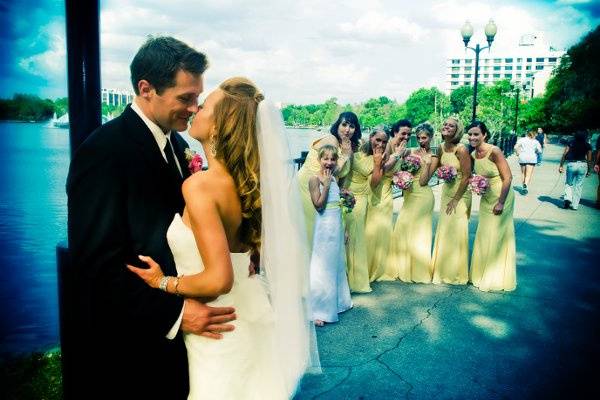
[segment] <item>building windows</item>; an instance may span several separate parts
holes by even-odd
[[[517,58],[517,62],[520,63],[522,62],[522,58]]]
[[[529,78],[533,77],[534,74],[532,73],[528,73],[527,72],[526,77]]]
[[[472,61],[474,60],[470,59],[465,59],[465,64],[472,64]]]
[[[472,68],[474,67],[465,67],[464,70],[467,71],[472,71]]]
[[[536,70],[543,70],[544,68],[544,66],[542,65],[536,65]]]
[[[513,62],[513,58],[505,58],[505,63],[511,63]]]
[[[487,66],[481,68],[485,71],[488,71],[489,69],[489,67]]]
[[[511,66],[505,66],[505,70],[508,71],[513,69],[513,67]]]
[[[464,82],[464,84],[462,85],[467,86],[471,85],[471,82],[467,81],[468,82]]]
[[[494,71],[500,71],[501,69],[501,67],[499,66],[494,66]]]
[[[451,74],[451,78],[459,78],[459,74]]]
[[[546,58],[540,57],[542,58],[536,58],[536,62],[539,62],[537,63],[541,62],[543,63],[545,59]]]
[[[456,86],[460,83],[457,81],[452,81],[451,84],[452,86]]]
[[[508,79],[512,78],[512,74],[505,74],[504,77],[506,78],[510,78]]]
[[[465,79],[470,78],[471,78],[472,74],[465,74],[464,77]]]
[[[520,65],[515,68],[518,70],[522,70],[522,65],[521,67]]]
[[[527,58],[527,62],[532,62],[532,58]]]
[[[500,78],[501,75],[499,73],[495,73],[494,75],[493,73],[493,78]]]
[[[490,59],[484,59],[484,63],[487,64],[489,63]]]
[[[452,59],[452,64],[460,64],[460,60],[458,59]]]
[[[557,58],[555,57],[550,57],[548,60],[548,62],[556,62],[557,60]]]
[[[485,78],[489,78],[489,74],[484,74],[483,77]]]
[[[451,71],[452,70],[454,72],[461,70],[460,69],[460,67],[452,67]]]
[[[495,60],[494,58],[494,63],[501,63],[502,59],[498,58],[496,58]]]
[[[526,70],[531,70],[531,65],[527,65],[526,68]]]
[[[517,73],[516,76],[517,78],[521,78],[522,74],[521,73]]]

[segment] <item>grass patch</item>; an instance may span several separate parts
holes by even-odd
[[[31,399],[42,400],[61,400],[63,393],[62,388],[61,357],[61,353],[59,349],[54,349],[44,353],[33,353],[29,355],[2,359],[0,363],[0,398],[7,400],[27,400]]]

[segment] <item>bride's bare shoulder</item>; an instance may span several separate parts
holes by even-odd
[[[190,200],[199,196],[203,198],[216,198],[216,195],[220,197],[232,190],[235,191],[235,187],[233,183],[233,180],[230,175],[214,172],[210,170],[200,171],[193,174],[185,180],[182,186],[182,192],[186,203]]]

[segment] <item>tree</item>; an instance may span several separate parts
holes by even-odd
[[[410,95],[406,102],[406,117],[415,125],[430,120],[437,113],[441,111],[442,114],[448,114],[450,110],[450,103],[446,96],[438,89],[434,87],[430,88],[422,88],[417,90]]]
[[[449,97],[451,110],[451,114],[458,114],[465,109],[465,107],[472,105],[473,91],[473,87],[470,85],[464,85],[452,91]],[[482,90],[482,85],[478,85],[478,90]]]

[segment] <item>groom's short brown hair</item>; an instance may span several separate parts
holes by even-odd
[[[165,36],[155,37],[150,36],[146,42],[142,45],[134,57],[130,65],[131,81],[136,95],[139,95],[138,84],[139,80],[147,80],[156,90],[157,94],[161,95],[164,89],[175,86],[175,77],[179,69],[197,75],[201,75],[208,68],[208,62],[205,54],[201,53],[182,42],[172,37]]]

